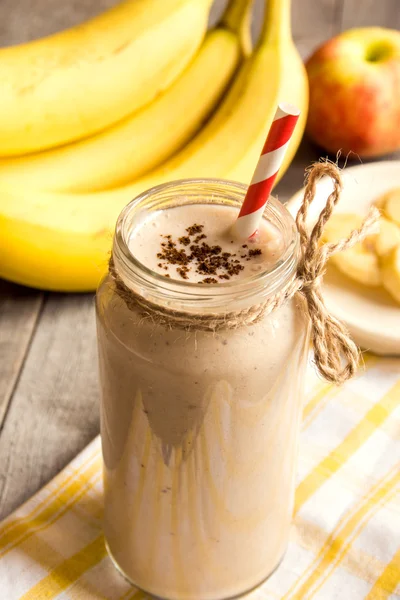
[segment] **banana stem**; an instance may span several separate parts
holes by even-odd
[[[251,30],[252,12],[254,0],[230,0],[227,8],[223,16],[222,23],[230,30],[238,35],[242,48],[243,53],[245,56],[249,56],[253,49]]]
[[[261,43],[276,44],[281,44],[292,40],[291,25],[291,0],[265,0],[265,10],[264,25],[261,38]]]
[[[231,30],[234,32],[239,32],[243,21],[246,17],[247,13],[252,10],[252,7],[254,0],[230,0],[223,16],[222,22]]]

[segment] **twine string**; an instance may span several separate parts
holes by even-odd
[[[297,279],[299,283],[299,290],[305,298],[311,320],[312,340],[316,367],[321,375],[330,382],[340,384],[352,377],[357,370],[360,360],[360,351],[351,338],[345,326],[328,312],[322,297],[321,286],[328,259],[334,253],[349,249],[367,236],[379,218],[379,211],[373,206],[362,224],[358,229],[352,231],[348,237],[335,243],[320,244],[324,228],[340,198],[343,185],[339,169],[332,162],[315,163],[308,171],[303,201],[296,218],[296,224],[300,235],[301,255],[297,271]],[[306,223],[310,206],[315,198],[318,180],[328,175],[333,183],[333,189],[313,228],[309,231]]]

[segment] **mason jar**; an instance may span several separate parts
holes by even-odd
[[[242,594],[265,580],[279,564],[287,546],[293,507],[296,459],[309,335],[309,318],[299,293],[279,303],[273,303],[295,275],[299,251],[298,233],[294,221],[284,206],[271,197],[263,215],[278,229],[283,241],[283,252],[276,263],[253,276],[210,286],[166,278],[143,265],[129,252],[128,243],[136,225],[152,211],[168,210],[179,204],[216,203],[240,208],[247,188],[241,184],[217,180],[188,180],[161,185],[140,195],[123,210],[117,222],[112,253],[111,273],[101,282],[96,299],[101,385],[101,434],[104,464],[104,530],[108,552],[118,570],[134,585],[158,597],[174,600],[218,600]]]

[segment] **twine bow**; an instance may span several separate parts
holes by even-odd
[[[326,269],[326,264],[329,257],[336,252],[348,249],[365,238],[379,218],[379,211],[373,206],[359,229],[353,230],[347,238],[335,243],[328,243],[321,245],[320,241],[324,227],[331,215],[335,206],[339,200],[342,187],[342,182],[339,169],[332,163],[315,163],[308,171],[303,201],[296,218],[297,227],[300,235],[301,255],[297,272],[297,279],[298,289],[305,297],[312,324],[312,338],[316,366],[320,374],[327,380],[336,384],[340,384],[352,377],[357,369],[360,361],[360,350],[353,341],[344,325],[329,313],[322,298],[321,289],[321,281]],[[334,188],[326,202],[313,229],[309,232],[306,226],[307,215],[311,204],[315,197],[317,183],[323,176],[328,176],[333,180]]]

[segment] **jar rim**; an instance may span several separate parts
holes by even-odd
[[[228,180],[211,178],[197,178],[176,180],[156,186],[145,191],[128,203],[118,216],[113,243],[113,255],[115,267],[126,286],[157,303],[165,304],[179,302],[191,309],[201,302],[213,310],[225,307],[229,301],[237,303],[240,298],[242,304],[252,304],[257,297],[257,301],[264,300],[275,294],[287,284],[294,274],[298,262],[299,240],[297,228],[291,214],[279,201],[272,197],[268,201],[262,218],[268,218],[278,224],[286,239],[285,249],[277,262],[267,269],[251,276],[219,283],[203,285],[201,283],[167,278],[163,275],[154,271],[139,261],[130,251],[128,243],[136,213],[142,209],[146,210],[167,209],[174,198],[181,197],[198,200],[186,203],[210,203],[210,195],[213,203],[240,206],[248,187],[241,183]]]

